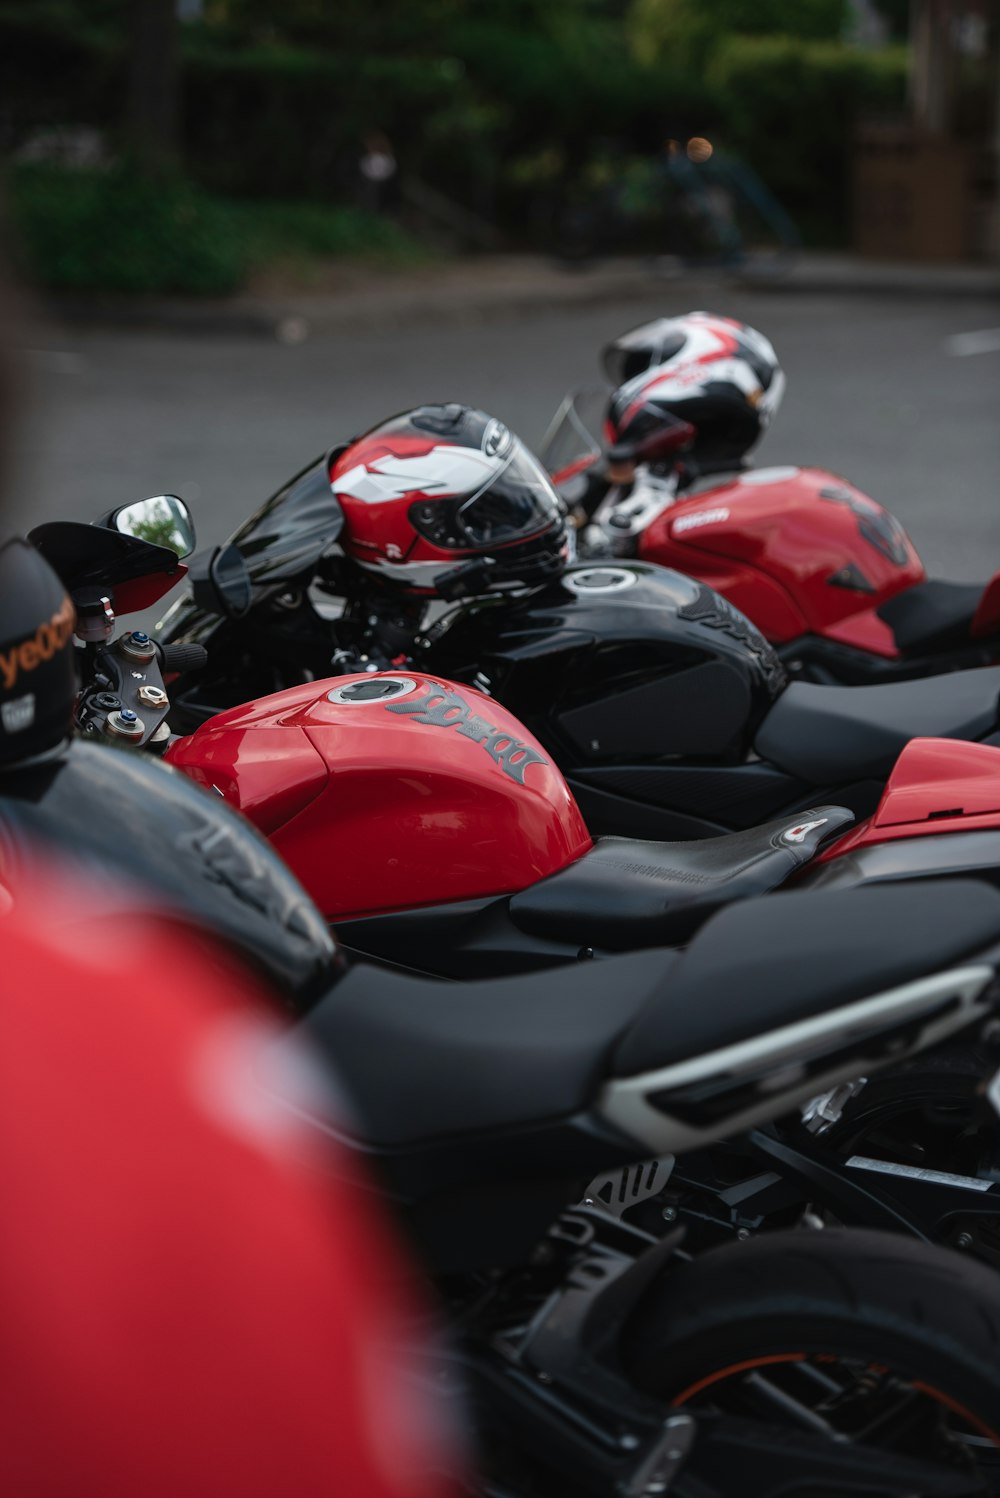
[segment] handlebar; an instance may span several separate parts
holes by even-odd
[[[90,643],[81,652],[83,684],[77,707],[76,724],[79,731],[88,736],[100,735],[115,743],[146,747],[162,754],[172,737],[167,721],[170,704],[162,673],[177,674],[202,668],[208,661],[208,653],[201,644],[157,644],[142,630],[133,630],[105,643]]]
[[[208,660],[208,653],[204,646],[193,643],[169,643],[165,645],[158,644],[156,648],[161,668],[164,674],[182,674],[204,668]]]

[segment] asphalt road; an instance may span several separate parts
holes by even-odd
[[[195,513],[201,545],[221,539],[255,506],[321,450],[410,405],[437,399],[462,399],[498,415],[531,445],[537,443],[566,388],[598,377],[597,352],[605,339],[654,315],[699,305],[690,288],[670,286],[653,298],[473,326],[328,335],[290,347],[253,335],[214,336],[37,326],[30,333],[23,363],[28,395],[11,497],[21,526],[56,517],[89,519],[116,504],[163,491],[182,494]],[[772,338],[789,379],[784,405],[759,451],[760,463],[803,462],[836,470],[895,511],[910,531],[932,575],[984,581],[1000,564],[1000,338],[982,339],[983,351],[954,353],[951,338],[1000,326],[1000,306],[979,299],[715,292],[711,309],[748,320]]]

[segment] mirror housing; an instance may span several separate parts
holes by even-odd
[[[188,508],[179,497],[172,495],[159,495],[118,508],[110,515],[108,525],[120,533],[138,538],[173,551],[180,560],[192,553],[196,541],[194,524]]]

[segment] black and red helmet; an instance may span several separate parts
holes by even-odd
[[[568,561],[568,540],[562,504],[541,465],[504,423],[480,410],[455,403],[423,406],[389,418],[332,456],[330,484],[346,518],[340,541],[344,552],[361,565],[410,590],[432,593],[446,587],[450,576],[476,558],[490,558],[490,586],[528,585],[561,572]]]
[[[536,583],[563,570],[569,556],[563,506],[541,464],[507,426],[483,410],[452,403],[447,406],[420,406],[385,420],[332,456],[329,481],[345,515],[340,547],[360,565],[377,572],[386,581],[431,594],[448,585],[449,577],[473,559],[490,559],[489,587]]]
[[[786,382],[771,343],[747,324],[705,312],[694,312],[679,317],[657,319],[617,338],[602,351],[602,363],[614,390],[607,409],[606,436],[611,445],[637,445],[659,430],[677,429],[677,423],[688,423],[694,432],[687,450],[695,463],[705,466],[738,465],[762,434],[779,405]]]

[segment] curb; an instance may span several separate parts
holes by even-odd
[[[171,331],[182,335],[270,337],[287,344],[298,344],[312,335],[397,329],[403,327],[471,325],[610,302],[640,299],[683,288],[688,297],[709,299],[721,293],[772,296],[827,295],[996,299],[1000,308],[1000,269],[989,266],[926,266],[858,261],[847,257],[804,257],[784,274],[750,276],[704,271],[686,272],[670,262],[632,260],[567,268],[541,258],[508,256],[472,260],[407,275],[362,278],[353,288],[325,295],[245,296],[208,302],[179,298],[157,298],[53,296],[44,305],[63,324]]]

